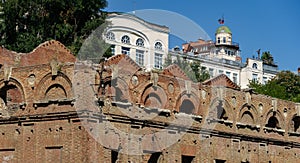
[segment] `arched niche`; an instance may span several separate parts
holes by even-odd
[[[198,112],[199,102],[196,94],[192,92],[193,93],[189,94],[185,91],[179,95],[179,96],[177,100],[176,107],[176,111],[178,112],[182,112],[188,114],[197,114]]]
[[[255,124],[253,115],[252,114],[250,111],[245,111],[241,116],[240,122],[241,122],[245,124]]]
[[[275,128],[280,129],[281,128],[278,120],[276,117],[277,116],[273,116],[269,117],[269,118],[266,125],[264,126],[271,128]]]
[[[291,120],[290,124],[289,131],[295,132],[299,132],[300,134],[300,116],[294,115],[292,119]]]
[[[179,108],[179,112],[184,112],[182,113],[190,114],[194,113],[195,107],[193,103],[189,100],[188,99],[184,99],[182,103]]]
[[[265,127],[278,129],[282,129],[286,128],[284,126],[284,120],[280,112],[278,111],[273,111],[273,109],[270,109],[265,119]]]
[[[209,115],[210,119],[211,118],[226,120],[233,120],[232,115],[231,107],[229,103],[226,100],[218,98],[215,98],[212,102],[210,106]]]
[[[65,99],[67,98],[67,94],[66,91],[62,85],[58,84],[54,84],[50,86],[47,90],[45,94],[45,98],[50,100],[57,99]]]
[[[58,76],[52,76],[52,74],[50,73],[44,76],[38,85],[35,94],[35,96],[37,100],[50,100],[57,99],[55,100],[62,99],[70,99],[74,98],[73,92],[72,89],[72,84],[70,79],[64,74],[60,72],[56,75]]]
[[[158,163],[163,161],[162,153],[160,152],[155,152],[154,154],[153,152],[148,160],[148,163],[153,163],[157,162]]]
[[[144,90],[141,97],[141,103],[146,107],[153,108],[157,108],[164,109],[166,107],[167,101],[167,95],[164,90],[164,89],[159,86],[154,86],[151,84],[152,85],[148,85]]]
[[[25,96],[22,85],[16,80],[12,78],[9,79],[11,80],[4,82],[5,81],[0,81],[0,110],[5,109],[7,109],[11,111],[16,111],[24,102],[25,104]]]
[[[116,78],[111,81],[104,83],[105,87],[104,92],[105,95],[112,98],[113,101],[124,102],[132,101],[130,99],[129,89],[128,86],[124,80],[120,78]],[[102,94],[101,92],[100,94]]]
[[[258,112],[256,108],[252,105],[251,106],[247,104],[243,105],[241,109],[240,108],[239,117],[238,121],[245,124],[256,124],[257,119],[258,115]]]

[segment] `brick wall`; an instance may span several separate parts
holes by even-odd
[[[115,56],[104,62],[96,65],[85,62],[75,62],[75,57],[62,45],[54,40],[38,46],[33,52],[26,54],[11,52],[5,49],[0,49],[0,77],[0,162],[7,162],[149,162],[212,162],[216,160],[236,163],[245,162],[299,162],[300,158],[299,118],[299,105],[292,102],[257,94],[251,90],[239,90],[225,78],[219,78],[214,81],[218,85],[206,85],[191,82],[178,67],[172,66],[160,71],[155,70],[147,72],[138,66],[126,55]],[[9,107],[11,102],[15,107]]]

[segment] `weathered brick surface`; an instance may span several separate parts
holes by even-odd
[[[217,160],[235,163],[246,162],[300,162],[300,134],[299,121],[300,107],[295,103],[257,94],[249,90],[241,91],[224,76],[204,84],[191,82],[177,66],[171,66],[161,71],[154,71],[146,72],[138,66],[127,55],[117,55],[98,65],[94,65],[86,62],[75,62],[75,57],[62,45],[54,40],[41,45],[32,52],[27,54],[21,54],[9,51],[5,49],[0,49],[0,98],[0,162],[7,162],[143,162],[211,162]]]

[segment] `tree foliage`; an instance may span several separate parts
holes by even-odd
[[[266,64],[270,65],[274,65],[274,61],[273,57],[270,52],[271,51],[266,51],[262,53],[261,60]]]
[[[176,60],[173,61],[172,58],[171,54],[168,54],[165,60],[164,67],[166,67],[172,64],[175,64],[179,66],[192,81],[197,82],[202,82],[210,78],[210,76],[206,69],[201,68],[200,62],[198,61],[192,61],[190,62],[178,55],[176,56]]]
[[[0,1],[2,10],[1,19],[2,20],[0,30],[1,39],[0,43],[9,49],[19,52],[29,52],[31,51],[42,42],[53,39],[60,41],[65,45],[75,54],[77,54],[84,40],[90,35],[92,31],[105,22],[105,14],[100,10],[107,6],[106,0],[5,0],[1,2]]]
[[[283,71],[279,73],[278,73],[276,77],[268,82],[264,85],[254,81],[251,81],[249,85],[250,88],[254,88],[257,93],[263,94],[282,99],[296,102],[300,102],[300,76],[297,75],[289,71]]]

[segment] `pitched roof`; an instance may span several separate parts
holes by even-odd
[[[177,77],[181,78],[185,80],[190,80],[183,70],[177,65],[175,64],[171,64],[173,65],[170,65],[163,70],[163,74],[164,74]]]
[[[141,70],[141,67],[133,60],[127,55],[123,54],[119,54],[111,57],[107,60],[105,61],[104,66],[120,65],[120,70],[129,70],[133,72],[133,73],[137,71]],[[172,65],[170,65],[164,69],[163,69],[161,73],[165,75],[167,75],[180,78],[184,80],[190,80],[188,76],[185,73],[178,65],[174,64]]]
[[[229,88],[236,89],[240,89],[240,88],[237,84],[232,81],[224,74],[221,74],[211,79],[207,80],[203,82],[204,85],[215,86],[223,86]]]
[[[136,71],[142,68],[133,60],[127,55],[125,54],[118,54],[120,55],[115,55],[109,58],[105,61],[104,65],[107,66],[116,65],[120,65],[120,66],[128,68],[131,67],[131,69]]]

